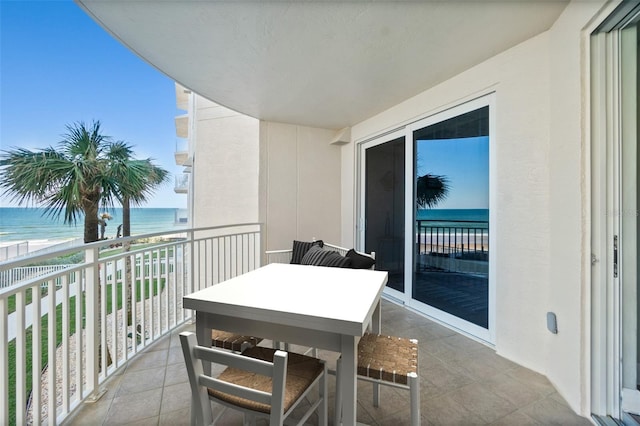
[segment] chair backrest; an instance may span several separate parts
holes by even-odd
[[[287,372],[287,353],[282,351],[276,351],[272,362],[261,360],[214,348],[199,346],[194,333],[182,332],[180,338],[192,392],[192,410],[195,410],[197,424],[208,425],[213,422],[208,389],[209,388],[222,393],[260,404],[271,405],[270,424],[282,424],[283,418],[286,376]],[[244,372],[262,375],[272,378],[272,389],[271,393],[254,389],[234,383],[230,383],[204,374],[202,360],[230,367]]]

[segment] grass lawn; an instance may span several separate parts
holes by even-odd
[[[161,278],[158,286],[156,282],[152,283],[147,279],[144,286],[145,294],[145,299],[148,299],[151,292],[156,296],[161,292],[165,285],[165,279]],[[107,313],[113,313],[113,300],[111,294],[113,285],[109,284],[106,289],[107,300],[106,305]],[[117,310],[122,309],[123,305],[122,296],[122,282],[117,282]],[[140,280],[136,280],[136,302],[140,302],[142,299],[141,289],[142,291],[142,284]]]

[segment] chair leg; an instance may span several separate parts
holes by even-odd
[[[416,373],[408,373],[408,379],[410,390],[410,396],[411,418],[411,426],[420,426],[420,389],[419,378]]]
[[[379,401],[380,389],[380,385],[377,383],[373,383],[373,406],[375,407],[379,407]]]
[[[327,399],[328,389],[328,376],[327,378],[328,373],[326,363],[324,363],[324,372],[322,377],[319,383],[319,397],[322,398],[322,402],[318,409],[318,425],[324,426],[328,426],[328,403]]]
[[[338,426],[341,424],[342,408],[342,402],[341,387],[339,383],[341,375],[341,358],[338,358],[336,364],[336,385],[335,406],[334,421],[334,425]]]

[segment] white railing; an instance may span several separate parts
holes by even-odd
[[[175,177],[175,185],[174,190],[177,191],[188,191],[189,187],[189,173],[182,173],[184,174]]]
[[[44,265],[40,266],[32,266],[18,267],[0,272],[0,288],[4,288],[12,286],[29,279],[48,274],[49,273],[66,269],[69,265]]]
[[[25,254],[29,252],[29,245],[28,241],[23,241],[13,244],[7,245],[0,247],[0,261],[3,261],[13,257],[16,257]]]
[[[77,253],[82,260],[59,271],[53,271],[0,291],[0,424],[58,424],[84,401],[98,398],[101,394],[100,384],[123,366],[142,349],[193,317],[193,312],[182,309],[182,296],[259,267],[261,263],[261,229],[259,224],[241,224],[224,227],[189,229],[179,234],[157,233],[113,240],[87,244],[50,253],[31,256],[0,263],[0,273],[33,264]]]

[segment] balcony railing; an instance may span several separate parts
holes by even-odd
[[[439,270],[463,273],[471,273],[486,276],[488,272],[489,246],[489,231],[488,222],[466,221],[451,221],[417,220],[417,236],[418,270]]]
[[[25,254],[29,252],[29,245],[28,241],[23,241],[13,244],[11,244],[0,247],[0,261],[3,261],[13,257],[16,257]]]
[[[189,223],[189,209],[176,209],[175,214],[175,223],[178,225],[188,225]]]
[[[71,264],[36,277],[27,277],[9,287],[0,289],[0,388],[0,424],[24,424],[59,423],[84,401],[98,399],[101,395],[100,385],[141,350],[193,317],[193,312],[182,309],[182,296],[257,268],[261,263],[261,228],[259,224],[241,224],[233,226],[189,229],[180,233],[156,233],[93,243],[0,263],[0,274],[12,275],[21,268],[58,259],[76,259]]]
[[[177,193],[187,193],[189,188],[189,175],[188,173],[184,173],[181,175],[179,175],[175,177],[175,186],[174,191]]]
[[[488,245],[489,237],[488,222],[466,221],[447,221],[446,225],[436,224],[443,221],[425,220],[417,220],[417,240],[420,253],[461,256],[473,256],[475,253],[479,258],[488,253]]]

